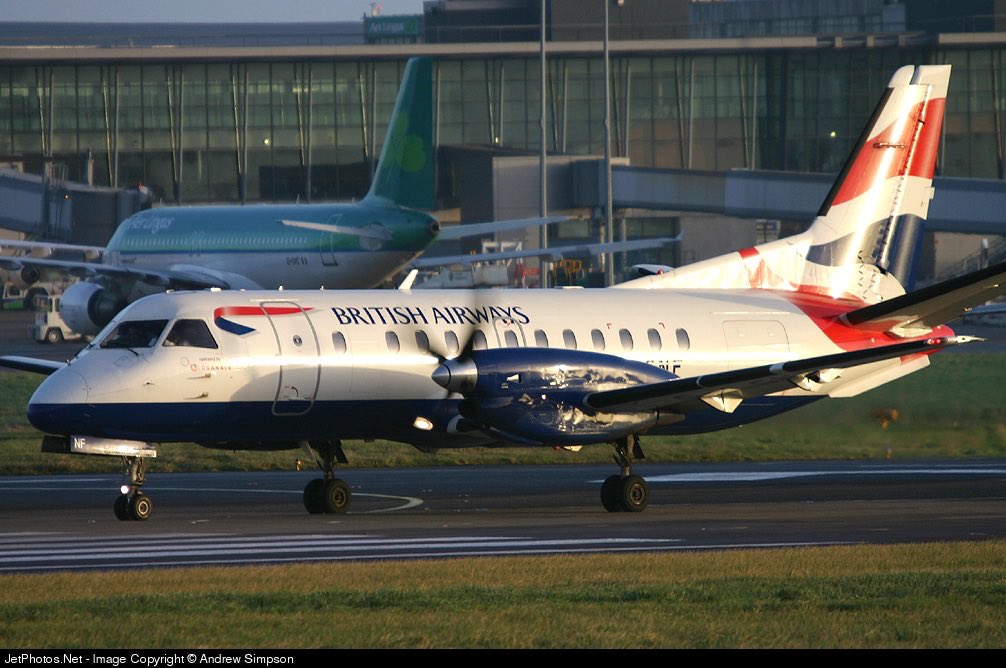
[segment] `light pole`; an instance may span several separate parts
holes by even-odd
[[[541,9],[540,24],[540,117],[539,121],[540,131],[540,199],[539,214],[544,219],[547,214],[547,186],[546,133],[546,59],[545,50],[546,4],[548,0],[540,0]],[[549,287],[549,261],[543,257],[539,263],[539,285],[543,288]],[[543,224],[540,228],[540,246],[543,250],[548,247],[548,232],[547,225]]]
[[[604,4],[603,57],[604,93],[605,99],[604,122],[604,162],[606,191],[605,216],[605,241],[609,243],[613,242],[611,166],[610,129],[610,82],[609,59],[609,0],[601,0]],[[605,285],[610,287],[614,282],[614,254],[611,250],[605,254]]]

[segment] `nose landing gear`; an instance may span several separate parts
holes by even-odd
[[[145,521],[151,516],[153,508],[152,500],[139,489],[145,481],[143,461],[142,457],[125,456],[123,460],[123,472],[124,482],[120,496],[116,499],[113,508],[116,518],[121,521]]]

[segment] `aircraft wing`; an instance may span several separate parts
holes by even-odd
[[[88,260],[97,260],[105,251],[105,247],[30,241],[0,239],[0,250],[15,249],[30,253],[39,253],[34,257],[47,257],[55,251],[66,251],[79,252]]]
[[[28,256],[0,256],[0,268],[17,271],[26,266],[30,266],[58,271],[79,278],[90,278],[96,276],[107,276],[120,279],[129,278],[167,287],[178,288],[204,289],[214,287],[226,288],[233,287],[228,282],[215,277],[197,275],[190,272],[175,270],[155,270],[143,269],[85,261],[61,260]]]
[[[699,401],[731,414],[743,400],[771,394],[795,387],[814,389],[829,380],[834,380],[841,369],[909,355],[928,354],[944,347],[976,340],[972,337],[938,337],[849,352],[840,353],[761,366],[672,380],[592,393],[584,399],[588,407],[605,412],[632,412],[656,410],[675,412],[689,412]]]
[[[46,375],[50,375],[55,372],[64,367],[66,363],[27,357],[15,356],[0,356],[0,367],[4,367],[24,371]]]
[[[549,216],[533,218],[495,221],[483,223],[457,225],[441,228],[437,235],[437,240],[456,240],[476,236],[483,236],[499,232],[540,226],[569,220],[568,216]]]
[[[849,312],[841,317],[848,324],[859,329],[888,332],[905,337],[923,335],[934,327],[966,314],[970,310],[1006,292],[1006,262],[1004,262],[906,294]]]
[[[533,257],[541,257],[553,261],[561,260],[567,255],[588,253],[594,255],[610,252],[621,252],[662,247],[680,240],[679,236],[636,240],[620,242],[570,245],[517,251],[509,251],[474,254],[420,258],[412,262],[410,266],[419,269],[457,264],[466,264]]]

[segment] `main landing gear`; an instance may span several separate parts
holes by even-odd
[[[644,456],[635,434],[611,443],[615,450],[615,460],[621,469],[621,474],[609,476],[601,486],[601,499],[603,507],[609,512],[641,512],[648,506],[648,487],[646,481],[640,476],[632,474],[631,463],[633,455],[641,460]]]
[[[152,515],[153,505],[151,499],[140,490],[145,478],[144,473],[143,458],[135,456],[123,456],[123,479],[122,492],[115,502],[113,507],[116,518],[121,521],[133,520],[138,521],[145,521]]]
[[[348,484],[342,480],[333,476],[336,462],[344,464],[349,463],[341,447],[341,441],[335,441],[319,441],[301,442],[301,446],[317,463],[324,477],[312,479],[305,487],[303,495],[303,502],[306,509],[310,514],[333,513],[345,513],[351,504],[352,496]]]

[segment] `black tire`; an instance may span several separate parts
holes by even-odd
[[[145,521],[152,515],[153,505],[149,497],[141,493],[137,493],[129,500],[128,507],[130,518],[136,521]]]
[[[621,483],[621,503],[623,511],[632,512],[642,512],[648,506],[648,487],[646,482],[642,477],[635,475],[631,475],[624,478]]]
[[[351,504],[352,496],[349,486],[342,479],[333,479],[325,482],[322,495],[321,495],[323,512],[332,514],[337,513],[345,513]]]
[[[603,507],[607,512],[620,512],[622,509],[621,496],[621,488],[622,478],[618,475],[612,475],[605,479],[602,485],[600,494]]]
[[[322,500],[323,490],[325,483],[324,479],[320,478],[314,478],[305,487],[303,495],[303,502],[306,510],[312,514],[318,514],[323,512]]]
[[[61,332],[59,329],[51,328],[46,332],[46,341],[51,344],[58,344],[63,342],[63,337]]]
[[[114,514],[119,521],[126,521],[130,519],[129,508],[128,510],[129,498],[126,494],[120,494],[116,499],[113,506]]]

